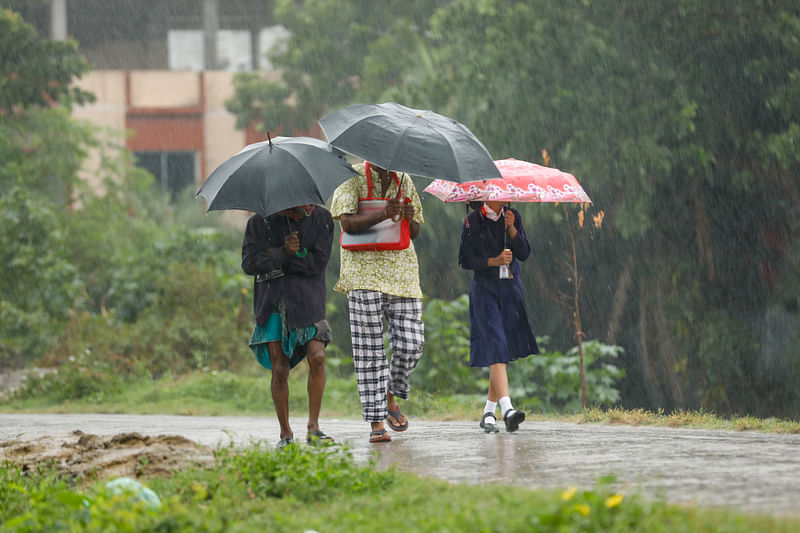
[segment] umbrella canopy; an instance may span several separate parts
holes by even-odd
[[[267,216],[282,210],[301,205],[314,204],[324,204],[336,187],[357,173],[348,162],[344,153],[321,140],[308,137],[278,137],[265,141],[251,144],[227,160],[214,170],[195,195],[206,199],[208,211],[231,209],[248,211]]]
[[[514,159],[494,161],[502,176],[500,179],[490,179],[461,183],[437,179],[423,190],[446,202],[489,201],[546,203],[551,202],[591,202],[591,200],[573,175],[554,168]]]
[[[458,182],[486,178],[501,178],[500,174],[486,148],[466,126],[454,120],[431,111],[413,109],[393,102],[380,104],[359,104],[347,107],[331,114],[318,121],[329,142],[340,149],[357,156],[385,169],[431,178],[439,178]]]

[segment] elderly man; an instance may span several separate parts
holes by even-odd
[[[325,270],[330,256],[333,233],[333,222],[330,213],[321,206],[304,205],[266,217],[255,215],[248,220],[242,247],[242,267],[245,273],[254,276],[254,308],[256,324],[250,342],[259,364],[271,370],[271,392],[280,427],[280,438],[277,447],[282,448],[294,442],[294,436],[289,423],[289,371],[306,358],[309,364],[308,391],[309,414],[307,428],[307,442],[330,443],[334,440],[320,430],[318,420],[326,380],[324,348],[331,341],[331,332],[326,317],[325,294]]]
[[[406,248],[368,251],[355,251],[342,247],[340,277],[333,290],[347,294],[354,364],[363,416],[371,425],[370,442],[392,441],[384,426],[384,420],[394,432],[408,429],[408,421],[397,404],[396,398],[408,399],[410,373],[416,366],[422,353],[424,338],[424,325],[422,321],[422,293],[420,288],[418,263],[413,244],[410,239]],[[362,234],[377,224],[390,219],[406,219],[411,240],[416,238],[423,220],[421,203],[412,181],[407,175],[394,173],[366,162],[354,167],[361,173],[338,187],[333,196],[331,211],[334,219],[338,219],[344,232],[355,235]],[[387,201],[382,209],[359,213],[359,199],[382,198]],[[388,362],[383,343],[384,317],[388,323],[391,352],[391,368]]]

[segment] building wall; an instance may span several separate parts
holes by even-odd
[[[204,80],[206,107],[203,117],[203,125],[205,133],[203,150],[206,156],[206,175],[210,174],[218,166],[228,158],[242,149],[248,142],[245,132],[240,131],[235,128],[236,117],[225,109],[224,102],[233,96],[234,92],[232,80],[234,73],[219,71],[205,71]]]
[[[120,71],[94,71],[79,80],[76,85],[95,94],[97,99],[95,103],[74,108],[71,114],[76,118],[85,120],[99,127],[100,131],[98,136],[104,144],[125,146],[125,120],[127,104],[125,78],[124,73]],[[100,193],[104,193],[99,172],[101,157],[100,149],[92,149],[84,163],[82,175],[91,188]]]
[[[76,85],[95,94],[97,98],[95,103],[76,108],[72,114],[77,118],[84,119],[102,128],[105,139],[124,146],[133,151],[194,151],[197,155],[195,183],[199,186],[209,173],[229,157],[243,148],[247,141],[245,132],[236,130],[234,116],[225,109],[224,102],[233,95],[233,72],[217,71],[196,72],[99,70],[85,75]],[[97,171],[101,157],[99,150],[93,150],[84,168],[84,175],[95,191],[103,192]]]

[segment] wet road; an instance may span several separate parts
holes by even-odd
[[[662,497],[673,503],[687,503],[779,515],[800,516],[800,435],[789,435],[648,427],[585,425],[551,422],[525,422],[517,433],[484,434],[474,422],[439,422],[411,419],[408,432],[392,433],[392,443],[368,444],[368,424],[359,420],[322,419],[322,429],[340,442],[348,442],[357,461],[364,462],[374,453],[381,468],[394,463],[400,469],[447,480],[468,483],[506,483],[538,488],[562,488],[573,485],[588,490],[600,476],[617,475],[616,487],[624,493],[640,493],[650,497]],[[280,433],[275,418],[60,414],[54,415],[0,414],[0,440],[64,435],[76,429],[100,435],[136,431],[146,435],[179,434],[202,444],[215,445],[231,441],[241,444],[264,439],[274,445]],[[305,438],[305,419],[291,419],[296,438]]]

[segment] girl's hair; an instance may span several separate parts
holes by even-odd
[[[469,227],[468,217],[471,209],[473,211],[481,208],[484,202],[481,201],[470,201],[465,204],[466,217],[465,215],[465,225],[468,229]]]

